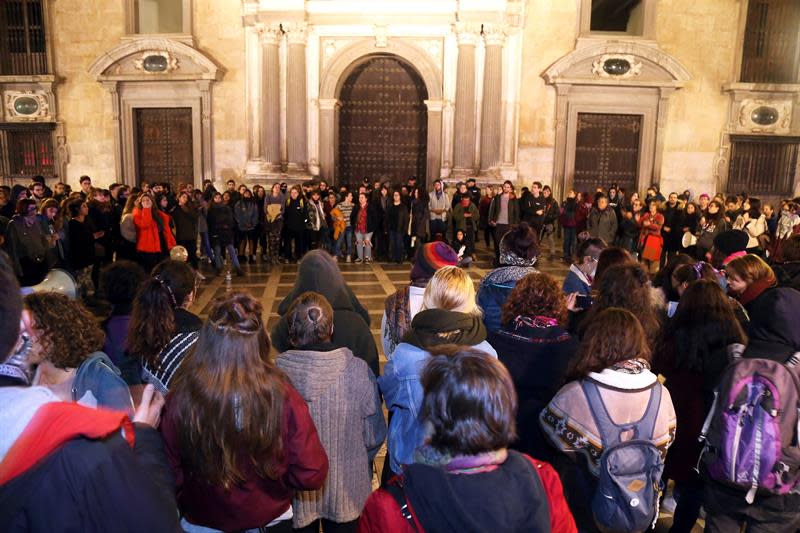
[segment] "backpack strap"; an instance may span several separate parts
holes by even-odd
[[[641,438],[652,439],[660,406],[661,394],[661,385],[657,382],[650,388],[651,392],[647,407],[643,416],[639,421],[633,423],[620,425],[613,422],[601,397],[598,385],[593,381],[586,379],[581,382],[582,387],[588,403],[589,409],[596,424],[604,447],[609,447],[620,443],[622,433],[633,430],[635,438]]]
[[[405,496],[403,485],[399,482],[388,482],[384,488],[389,495],[393,498],[400,508],[401,514],[410,528],[415,533],[419,532]]]

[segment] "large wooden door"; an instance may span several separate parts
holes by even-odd
[[[179,183],[194,183],[192,112],[191,108],[139,108],[135,110],[137,165],[137,183],[169,182],[174,190]]]
[[[426,85],[413,68],[395,56],[376,56],[357,67],[345,81],[340,94],[341,108],[339,117],[339,154],[336,172],[337,180],[342,183],[355,183],[367,176],[373,179],[385,177],[396,183],[404,182],[412,174],[424,181],[426,175],[427,111],[424,101],[427,97]]]
[[[607,189],[614,183],[630,192],[637,188],[642,115],[579,113],[577,127],[574,178],[573,188],[578,191],[594,193],[597,187],[603,187]]]

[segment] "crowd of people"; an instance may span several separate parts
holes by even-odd
[[[440,180],[429,193],[413,179],[395,189],[379,181],[331,190],[326,183],[250,188],[229,182],[225,192],[164,185],[95,189],[85,176],[78,193],[60,183],[50,192],[41,179],[0,195],[7,255],[0,251],[0,392],[0,522],[7,531],[349,532],[646,531],[657,521],[662,505],[673,510],[672,532],[691,531],[703,513],[707,532],[754,531],[794,532],[800,528],[800,331],[796,317],[800,304],[800,227],[796,202],[786,201],[776,210],[744,195],[717,200],[701,194],[696,205],[688,191],[663,198],[654,186],[643,200],[614,187],[591,196],[570,191],[560,206],[538,181],[517,195],[511,182],[481,191],[472,180],[459,184],[451,197]],[[262,303],[244,291],[229,291],[211,300],[205,320],[192,311],[202,280],[200,268],[221,274],[227,260],[236,272],[247,262],[299,261],[294,285],[276,307],[279,319],[268,332]],[[386,298],[380,326],[384,368],[370,328],[371,317],[342,275],[339,261],[410,261],[408,284]],[[72,271],[81,288],[79,299],[51,291],[21,295],[20,286],[37,284],[54,265]],[[476,289],[468,270],[477,240],[495,248],[495,263]],[[571,264],[563,282],[535,268],[544,246]],[[110,303],[110,313],[99,318],[84,305],[96,298]],[[376,456],[385,443],[387,453],[381,473],[376,469]],[[168,258],[177,245],[186,248],[186,261]]]

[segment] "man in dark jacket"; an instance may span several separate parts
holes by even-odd
[[[495,266],[499,265],[499,245],[502,238],[512,225],[520,223],[520,207],[513,190],[513,185],[510,181],[506,180],[503,185],[502,193],[495,196],[490,204],[488,218],[488,225],[494,229]]]
[[[86,532],[130,531],[180,531],[174,484],[164,453],[159,433],[153,428],[158,425],[163,399],[149,386],[145,391],[132,423],[125,414],[92,409],[73,403],[61,402],[50,389],[43,387],[0,386],[0,492],[0,523],[5,532],[81,531]],[[0,259],[0,359],[4,359],[17,343],[22,305],[14,275],[4,255]]]
[[[525,195],[521,202],[521,220],[529,223],[534,229],[538,236],[543,226],[546,205],[546,201],[542,193],[542,182],[534,181],[529,194]]]

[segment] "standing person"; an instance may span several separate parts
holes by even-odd
[[[669,391],[660,384],[656,375],[650,371],[650,352],[644,330],[634,314],[627,310],[610,308],[597,315],[586,330],[568,378],[575,380],[562,387],[539,416],[544,435],[560,453],[554,463],[564,484],[567,500],[580,530],[596,531],[598,527],[592,512],[593,493],[601,474],[601,457],[605,449],[634,437],[651,442],[664,458],[675,434],[676,418]],[[643,508],[655,512],[658,501],[642,501]],[[637,430],[619,433],[625,427]],[[660,482],[660,470],[657,479],[649,481]]]
[[[544,225],[545,207],[545,199],[542,193],[542,184],[538,181],[533,182],[529,193],[522,198],[520,207],[521,215],[521,219],[530,225],[539,236]]]
[[[762,255],[764,251],[760,244],[759,239],[768,232],[766,217],[762,212],[760,199],[754,198],[750,198],[747,205],[749,208],[740,215],[733,224],[733,229],[740,229],[748,233],[747,253]]]
[[[644,214],[641,220],[641,224],[642,228],[639,240],[639,248],[641,251],[641,259],[649,275],[658,271],[664,242],[661,232],[664,225],[664,216],[659,211],[658,201],[653,200],[648,205],[648,212]]]
[[[266,263],[268,260],[268,250],[266,229],[265,225],[266,217],[266,190],[261,185],[256,185],[253,189],[253,196],[258,211],[257,216],[258,221],[255,232],[261,251],[261,260]]]
[[[80,190],[80,194],[83,199],[88,201],[91,197],[92,186],[92,182],[91,178],[87,175],[82,175],[79,179]]]
[[[192,201],[188,193],[180,192],[178,198],[178,204],[172,212],[172,218],[174,222],[176,230],[176,241],[178,245],[183,246],[187,250],[190,263],[194,269],[198,269],[197,247],[198,225],[198,214]]]
[[[265,230],[267,235],[268,249],[268,259],[271,264],[279,264],[281,255],[281,237],[284,220],[285,198],[280,188],[280,184],[274,183],[271,188],[270,194],[265,198]]]
[[[446,235],[448,215],[450,208],[450,200],[447,192],[443,190],[443,183],[441,179],[437,179],[434,183],[434,190],[429,196],[430,226],[430,236],[432,240],[446,240]]]
[[[686,205],[681,217],[681,248],[682,252],[694,258],[697,256],[696,251],[696,247],[697,235],[699,231],[699,227],[700,217],[699,210],[696,204],[689,202]],[[685,236],[688,232],[689,237]],[[688,246],[683,245],[688,243]]]
[[[215,301],[200,332],[195,349],[186,357],[173,382],[161,426],[167,456],[175,476],[178,501],[185,531],[236,531],[261,528],[278,533],[291,532],[292,504],[293,490],[313,490],[321,487],[328,473],[328,461],[305,402],[269,357],[270,345],[263,321],[263,307],[252,296],[239,292],[232,292]]]
[[[577,228],[581,222],[579,219],[582,213],[577,197],[576,191],[570,189],[561,207],[559,221],[564,232],[563,249],[563,262],[571,264],[576,252],[577,238]]]
[[[333,309],[322,295],[312,292],[305,292],[295,299],[288,311],[289,338],[292,348],[278,355],[276,363],[307,402],[311,416],[329,460],[329,474],[322,488],[315,491],[295,492],[292,507],[295,532],[318,533],[321,525],[323,532],[356,533],[357,520],[371,491],[371,463],[386,437],[386,424],[375,377],[364,361],[358,358],[346,347],[338,347],[331,342],[333,331]]]
[[[342,195],[342,201],[338,204],[338,208],[341,213],[345,225],[343,235],[339,237],[344,241],[337,244],[337,252],[343,243],[344,245],[344,252],[347,264],[351,262],[354,254],[354,228],[352,222],[352,214],[354,207],[352,191],[345,191]]]
[[[555,240],[556,224],[559,218],[559,207],[558,202],[552,197],[552,190],[548,184],[542,188],[542,193],[544,200],[544,211],[543,226],[540,235],[540,243],[545,239],[549,241],[550,245],[550,258],[555,260],[556,256]]]
[[[17,204],[16,214],[11,220],[6,231],[6,245],[13,263],[14,270],[21,286],[31,286],[40,283],[48,273],[48,255],[50,247],[49,232],[38,216],[36,202],[32,199],[22,199]]]
[[[683,210],[682,206],[678,201],[678,194],[672,191],[669,195],[663,210],[664,224],[662,228],[662,235],[664,243],[663,252],[660,261],[660,267],[663,268],[673,256],[677,255],[681,247],[681,241],[682,237],[681,224],[683,217]]]
[[[618,222],[614,210],[608,207],[608,198],[604,195],[599,195],[596,200],[596,205],[592,208],[587,220],[587,229],[591,237],[595,238],[599,238],[610,245],[614,243],[617,235]]]
[[[69,254],[68,261],[71,270],[75,276],[80,297],[85,301],[94,295],[94,287],[91,277],[91,268],[94,262],[94,244],[95,236],[86,221],[88,214],[88,206],[85,200],[79,197],[66,203],[70,218],[68,225]]]
[[[481,199],[481,191],[479,187],[477,187],[475,178],[468,178],[466,181],[466,187],[472,201],[477,207]]]
[[[690,532],[699,517],[702,500],[703,483],[695,468],[703,447],[698,440],[706,414],[712,407],[715,388],[729,360],[729,355],[732,345],[746,345],[746,337],[724,292],[716,281],[702,279],[690,283],[680,298],[675,314],[666,324],[654,354],[653,370],[665,377],[665,386],[671,391],[679,429],[665,464],[664,479],[671,479],[676,483],[673,492],[677,503],[671,531],[675,533]]]
[[[306,250],[305,234],[308,217],[305,198],[301,194],[301,189],[295,185],[290,189],[288,197],[286,199],[284,211],[284,227],[285,231],[284,246],[284,255],[288,261],[299,261],[302,257]]]
[[[468,241],[474,242],[478,232],[478,226],[480,214],[477,205],[471,201],[471,197],[467,194],[461,196],[459,203],[455,205],[452,212],[452,216],[454,232],[463,231]]]
[[[244,188],[239,200],[233,205],[233,209],[238,235],[239,247],[238,254],[242,262],[255,264],[255,255],[257,244],[258,209],[256,205],[251,190]],[[249,256],[247,253],[249,247]]]
[[[212,204],[209,207],[207,217],[210,237],[214,252],[215,268],[216,275],[222,274],[223,260],[223,249],[227,253],[236,272],[237,276],[243,276],[237,253],[234,244],[234,232],[235,220],[233,211],[230,206],[223,203],[223,195],[215,193],[212,200]]]
[[[575,523],[566,505],[558,476],[548,464],[508,449],[516,437],[514,419],[517,403],[509,373],[500,363],[478,350],[451,346],[434,349],[422,372],[420,423],[429,429],[429,441],[418,451],[416,463],[406,467],[400,476],[391,480],[386,487],[374,492],[367,501],[359,526],[361,533],[429,531],[443,533],[479,531],[575,533]],[[451,405],[460,405],[460,409],[450,409]]]
[[[425,189],[417,187],[413,189],[410,207],[410,226],[409,230],[410,238],[410,247],[414,253],[425,243],[428,241],[430,215],[429,208],[429,194]]]
[[[568,367],[572,363],[579,344],[566,330],[567,314],[566,299],[556,280],[547,274],[536,272],[527,275],[517,282],[502,307],[501,326],[498,330],[489,332],[488,341],[497,351],[499,360],[505,365],[512,377],[520,406],[516,417],[519,439],[511,446],[516,450],[547,461],[552,460],[553,449],[547,446],[538,423],[538,415],[555,395],[564,383]]]
[[[409,222],[409,213],[408,208],[402,200],[400,191],[395,190],[392,194],[392,202],[388,207],[386,213],[386,228],[389,234],[390,246],[391,260],[400,265],[405,257],[405,237]]]
[[[317,188],[310,192],[310,198],[308,202],[307,217],[307,228],[306,237],[307,249],[326,248],[327,238],[326,239],[327,229],[326,219],[323,205],[322,205],[320,192]]]
[[[513,190],[513,184],[507,180],[503,184],[502,193],[495,196],[490,206],[488,218],[488,224],[493,228],[494,236],[495,258],[495,266],[499,265],[500,247],[500,243],[503,237],[508,231],[510,226],[517,225],[520,221],[520,207]]]
[[[477,203],[479,211],[479,228],[483,233],[483,239],[486,247],[491,245],[492,228],[489,224],[489,212],[495,193],[493,186],[486,186],[486,194],[480,198],[478,203]]]
[[[169,252],[176,244],[175,240],[169,226],[170,218],[159,209],[149,194],[141,194],[136,202],[133,211],[133,217],[137,233],[136,248],[139,262],[146,272],[151,271],[155,265],[165,258]]]
[[[65,217],[58,202],[52,198],[47,198],[42,203],[39,209],[39,218],[45,227],[49,242],[48,259],[49,268],[58,267],[63,268],[67,268],[67,235],[68,229],[65,223]]]
[[[730,228],[725,221],[721,203],[715,200],[711,202],[707,203],[707,209],[703,214],[700,220],[700,233],[696,245],[696,259],[701,260],[707,260],[706,256],[711,250],[716,236]],[[701,203],[701,212],[702,210],[702,201]]]
[[[437,270],[445,266],[457,266],[458,258],[455,251],[448,245],[440,241],[423,244],[418,248],[410,274],[411,282],[408,286],[399,288],[386,299],[381,324],[381,339],[385,356],[390,359],[395,349],[409,330],[413,319],[422,307],[424,291],[430,279]]]
[[[442,344],[455,344],[473,347],[486,353],[486,357],[496,357],[496,352],[486,340],[486,330],[481,320],[481,312],[475,300],[474,284],[466,272],[457,267],[449,266],[440,269],[434,274],[425,290],[422,309],[411,322],[411,329],[396,348],[392,358],[385,367],[383,376],[379,377],[379,386],[391,415],[389,427],[388,449],[391,471],[400,475],[403,465],[414,464],[414,451],[423,444],[425,429],[417,415],[422,405],[422,387],[419,380],[421,366],[431,356],[430,350]]]
[[[356,263],[370,263],[372,260],[372,237],[379,225],[379,220],[377,212],[378,208],[368,200],[367,194],[362,192],[358,196],[359,203],[354,208],[351,215],[351,224],[354,229],[356,241],[356,247],[358,256],[355,260]]]
[[[348,213],[347,219],[344,215],[337,202],[337,198],[335,193],[331,192],[328,197],[328,206],[329,208],[327,216],[329,220],[329,240],[331,252],[337,260],[342,260],[345,256],[342,248],[345,238],[346,220],[349,221],[349,216],[352,212]]]

